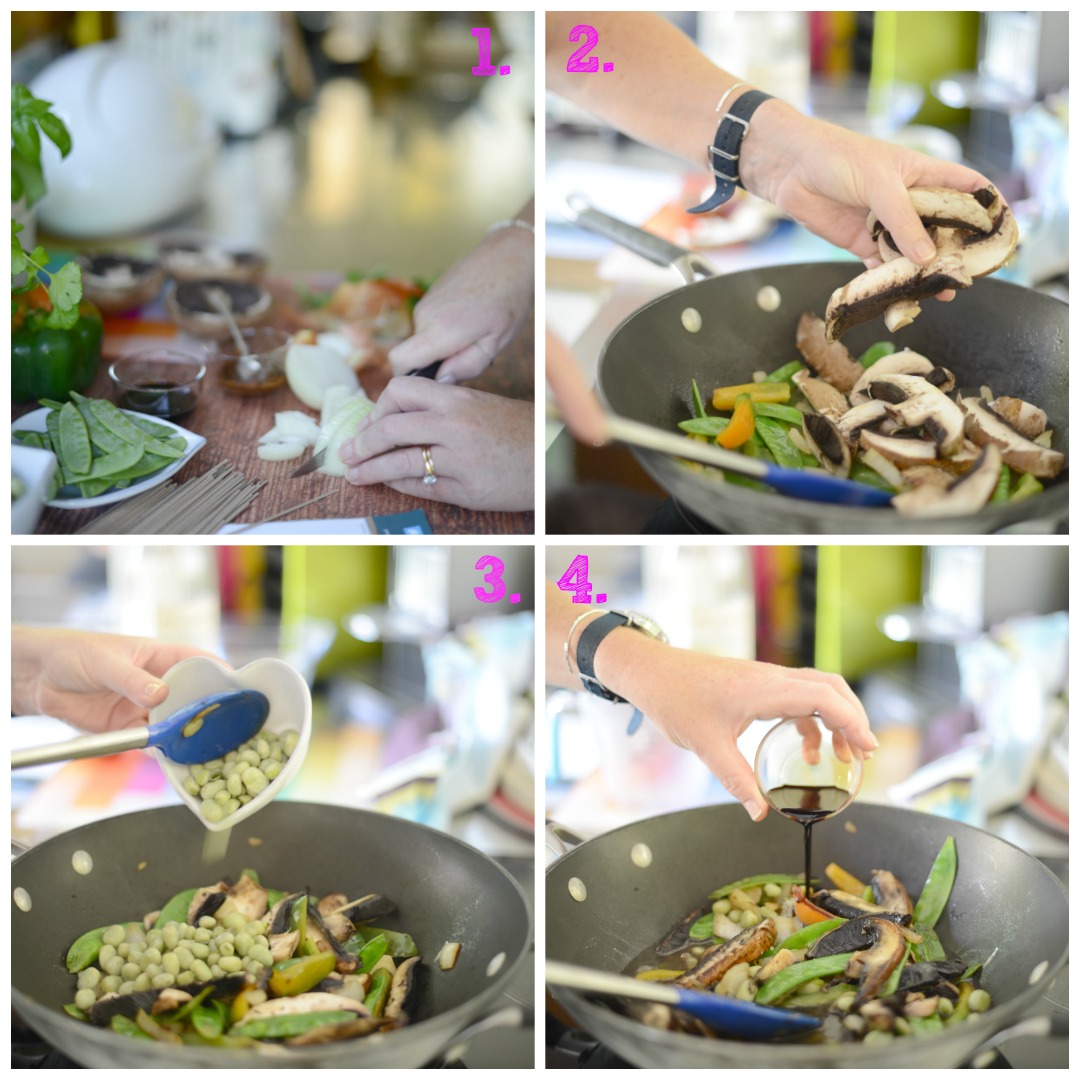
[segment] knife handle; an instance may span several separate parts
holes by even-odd
[[[440,359],[429,364],[421,368],[408,372],[408,376],[414,376],[422,378],[434,379],[438,370],[444,361]]]

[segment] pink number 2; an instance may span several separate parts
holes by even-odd
[[[595,56],[584,59],[598,43],[599,34],[594,27],[586,24],[579,24],[570,32],[568,40],[572,42],[584,37],[586,42],[572,53],[567,62],[565,70],[569,73],[583,72],[588,73],[596,73],[599,69],[599,60]]]
[[[483,581],[491,588],[490,592],[481,586],[474,587],[474,594],[479,601],[487,603],[498,603],[506,594],[506,586],[502,578],[504,570],[504,563],[498,558],[492,555],[485,555],[480,558],[473,569],[480,570],[488,569]]]

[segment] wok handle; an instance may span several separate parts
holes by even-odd
[[[545,846],[554,854],[556,858],[560,858],[573,849],[585,842],[585,839],[559,823],[549,819],[545,826]]]
[[[669,266],[676,270],[688,285],[698,277],[718,277],[718,269],[697,253],[677,246],[664,239],[596,209],[581,194],[571,194],[566,201],[566,213],[571,220],[585,228],[609,239],[658,265]]]
[[[452,1065],[459,1061],[467,1051],[469,1043],[477,1036],[489,1030],[523,1027],[532,1020],[532,1011],[519,1005],[512,1005],[500,1009],[467,1026],[457,1035],[454,1041],[440,1056],[445,1065]]]
[[[106,755],[146,747],[149,740],[149,729],[146,725],[118,731],[89,735],[44,746],[13,751],[11,755],[11,768],[15,769],[38,765]]]

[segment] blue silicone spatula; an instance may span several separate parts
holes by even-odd
[[[720,1033],[745,1039],[763,1039],[809,1031],[822,1026],[819,1019],[790,1010],[758,1005],[714,993],[685,989],[670,983],[637,979],[554,961],[546,961],[545,976],[547,983],[589,993],[633,998],[667,1004],[701,1020]]]
[[[627,444],[710,465],[766,483],[782,494],[799,499],[853,506],[876,507],[888,506],[893,496],[891,492],[818,471],[787,468],[715,446],[663,431],[646,424],[607,414],[605,418],[606,432],[610,438]]]
[[[221,757],[255,735],[266,721],[270,707],[269,699],[259,691],[245,689],[219,692],[189,703],[156,724],[85,736],[46,746],[14,751],[11,756],[12,769],[56,762],[113,754],[133,749],[158,748],[168,758],[180,764],[195,764]]]

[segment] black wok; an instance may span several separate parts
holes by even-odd
[[[859,263],[829,262],[754,269],[694,282],[650,302],[623,321],[606,341],[599,360],[598,388],[605,405],[616,414],[675,433],[678,422],[692,416],[691,380],[695,378],[706,402],[713,387],[750,382],[754,371],[771,370],[798,356],[794,343],[797,320],[805,310],[823,315],[831,292],[857,274]],[[952,303],[926,302],[921,316],[894,336],[898,348],[909,347],[955,372],[958,388],[971,395],[987,384],[995,393],[1020,397],[1046,410],[1057,450],[1068,453],[1068,307],[1054,298],[988,277],[959,293]],[[1034,499],[987,507],[974,515],[942,519],[905,517],[892,510],[823,505],[723,483],[654,451],[633,450],[644,469],[682,505],[717,528],[734,533],[804,533],[863,534],[990,533],[1030,519],[1064,521],[1068,510],[1067,473]],[[696,273],[715,273],[702,258],[582,205],[573,204],[577,220],[660,264],[671,264],[690,282]],[[856,357],[874,342],[890,337],[881,320],[853,328],[843,340]],[[758,292],[767,285],[779,290],[780,307],[769,313],[758,305]],[[691,334],[682,325],[682,313],[691,307],[701,315],[701,330]]]
[[[956,837],[959,873],[937,930],[946,949],[969,962],[988,962],[979,980],[992,997],[992,1008],[980,1017],[924,1039],[899,1038],[885,1045],[748,1043],[654,1030],[570,990],[552,991],[577,1022],[625,1060],[641,1067],[724,1068],[811,1068],[954,1067],[993,1035],[1016,1020],[1045,992],[1066,961],[1069,915],[1063,887],[1045,867],[1021,850],[983,831],[944,819],[891,807],[858,804],[815,828],[812,871],[818,875],[831,860],[858,876],[877,868],[891,869],[916,896],[945,837]],[[546,880],[547,958],[621,973],[629,962],[662,937],[678,919],[701,905],[710,891],[730,881],[763,872],[800,872],[803,865],[802,830],[776,813],[755,826],[737,804],[699,808],[634,823],[581,844],[549,867]],[[651,864],[641,869],[631,857],[632,847],[643,842],[653,854]],[[568,885],[576,876],[588,893],[583,903],[572,898]],[[1045,971],[1032,983],[1032,971],[1045,961]]]
[[[201,861],[205,831],[186,807],[166,808],[103,820],[58,836],[23,854],[11,865],[12,886],[28,890],[33,906],[26,914],[12,905],[12,1005],[39,1034],[75,1060],[89,1067],[195,1068],[338,1067],[371,1068],[421,1067],[456,1042],[461,1032],[490,1008],[527,952],[532,935],[527,902],[513,879],[497,864],[464,843],[429,828],[374,813],[324,805],[276,802],[234,828],[226,860],[205,868]],[[60,1009],[74,998],[75,979],[63,965],[68,946],[84,931],[155,911],[180,890],[235,875],[248,866],[258,871],[264,884],[284,889],[309,887],[317,894],[339,889],[351,896],[379,891],[397,901],[399,912],[379,924],[412,933],[425,960],[407,1028],[381,1035],[312,1047],[222,1050],[137,1041],[70,1018]],[[434,967],[435,953],[449,940],[463,943],[456,967],[447,973]],[[87,877],[72,869],[72,852],[89,851],[95,867]],[[487,970],[501,953],[505,959],[490,975]]]

